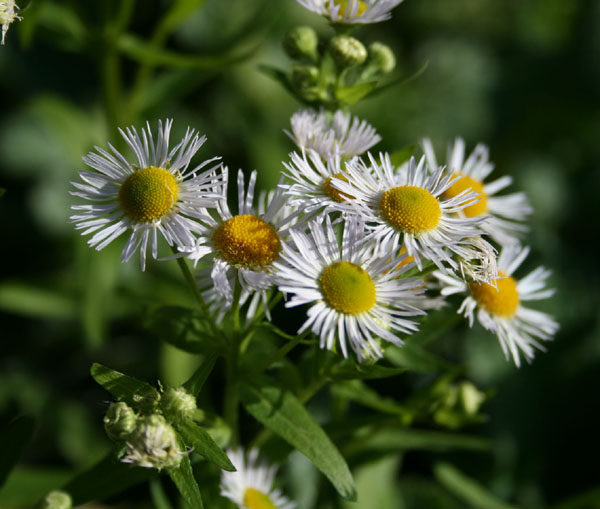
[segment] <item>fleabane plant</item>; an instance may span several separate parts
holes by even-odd
[[[1,39],[0,44],[4,45],[6,35],[11,24],[16,21],[22,19],[17,13],[19,9],[19,7],[14,0],[0,0],[0,15],[1,35]]]
[[[164,305],[159,295],[147,313],[146,328],[168,343],[198,357],[196,371],[179,387],[154,386],[95,363],[91,376],[113,396],[104,418],[105,431],[114,444],[111,458],[138,469],[167,472],[190,507],[202,507],[202,497],[193,469],[202,468],[201,488],[209,490],[214,508],[235,505],[241,509],[291,509],[295,506],[277,469],[292,449],[301,452],[329,480],[341,497],[355,501],[356,493],[351,471],[341,451],[346,451],[357,464],[371,453],[369,436],[424,426],[455,430],[486,419],[481,413],[488,396],[461,375],[465,370],[429,351],[427,342],[457,336],[462,314],[472,327],[476,320],[491,338],[496,337],[507,360],[519,366],[545,347],[559,329],[554,317],[528,304],[552,296],[546,284],[551,272],[540,267],[519,280],[516,273],[530,250],[521,245],[532,209],[523,192],[500,193],[513,182],[509,176],[488,179],[494,167],[483,143],[469,153],[461,137],[451,143],[445,162],[437,158],[431,140],[394,152],[371,152],[383,140],[370,120],[354,116],[348,109],[382,85],[397,63],[393,49],[377,41],[368,44],[348,33],[354,25],[385,21],[400,0],[297,0],[304,7],[329,19],[337,33],[323,36],[306,26],[291,29],[284,38],[284,49],[293,62],[289,71],[271,72],[305,106],[291,115],[288,136],[295,146],[281,166],[278,186],[257,192],[262,169],[232,171],[215,156],[193,163],[206,138],[190,127],[179,141],[171,142],[172,119],[119,131],[129,152],[97,147],[82,159],[91,170],[81,171],[71,194],[86,201],[73,206],[72,222],[98,251],[124,235],[123,263],[139,252],[142,271],[149,255],[160,263],[177,263],[195,300],[195,307]],[[405,371],[430,377],[402,401],[380,394],[365,381],[402,375]],[[305,405],[324,388],[331,391],[332,408],[321,411],[321,419],[336,418],[330,428],[337,434],[335,443]],[[340,505],[325,492],[316,498],[327,507]],[[159,257],[160,239],[170,246],[172,253]],[[215,393],[201,398],[206,381]],[[355,404],[368,414],[355,420]],[[272,435],[288,443],[285,448]]]

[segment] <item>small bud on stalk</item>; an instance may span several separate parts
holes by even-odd
[[[70,495],[64,491],[54,490],[46,495],[43,499],[38,506],[38,509],[72,509],[72,499]]]
[[[317,49],[318,45],[318,37],[315,31],[311,27],[305,26],[298,26],[289,31],[285,36],[283,42],[284,49],[290,58],[295,59],[300,59],[307,58],[313,61],[318,61],[318,55]]]
[[[171,421],[177,422],[192,417],[197,408],[195,397],[189,393],[182,387],[170,388],[163,393],[161,400],[161,409],[164,415]]]
[[[123,402],[117,402],[111,404],[104,418],[104,424],[105,430],[110,439],[117,442],[126,440],[136,428],[138,418],[133,409]]]
[[[378,72],[386,74],[394,70],[396,63],[395,55],[390,47],[380,42],[374,42],[369,47],[367,65],[371,67]]]
[[[359,40],[347,35],[340,35],[332,38],[329,43],[329,49],[339,69],[344,69],[362,64],[366,59],[368,54],[366,48]]]

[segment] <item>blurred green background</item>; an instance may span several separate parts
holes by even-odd
[[[8,493],[0,494],[0,507],[18,506],[24,493],[58,486],[73,471],[94,463],[110,447],[100,425],[108,396],[89,377],[90,364],[96,360],[144,379],[179,383],[197,362],[143,332],[143,312],[153,303],[190,303],[190,297],[172,264],[152,263],[144,275],[135,260],[120,266],[121,239],[100,253],[90,250],[69,223],[69,182],[76,179],[83,153],[116,138],[115,125],[156,125],[157,118],[174,117],[175,138],[189,125],[209,136],[197,159],[220,155],[230,168],[257,169],[262,187],[274,186],[292,145],[283,132],[298,104],[282,87],[256,70],[260,63],[289,68],[280,43],[285,32],[297,24],[308,24],[327,34],[329,25],[291,0],[208,0],[173,29],[159,24],[172,2],[152,0],[91,2],[35,0],[22,13],[24,20],[9,29],[6,47],[0,47],[0,187],[7,189],[0,201],[0,334],[0,429],[18,415],[34,415],[37,429]],[[520,275],[540,264],[551,267],[557,295],[539,307],[557,316],[562,328],[546,354],[540,353],[532,365],[518,369],[504,359],[496,340],[477,327],[457,339],[439,339],[434,347],[446,357],[466,364],[468,377],[484,389],[494,388],[496,394],[484,408],[490,420],[467,430],[493,440],[492,454],[451,457],[461,470],[516,507],[600,508],[598,419],[600,371],[599,279],[595,206],[600,185],[600,2],[593,0],[407,0],[393,12],[393,20],[359,29],[363,42],[382,41],[393,47],[398,59],[397,76],[409,76],[428,62],[426,71],[416,79],[361,102],[354,112],[375,126],[384,139],[375,149],[392,151],[429,136],[441,151],[453,137],[463,136],[471,148],[479,141],[489,144],[497,175],[513,175],[513,190],[525,190],[535,208],[529,239],[533,252]],[[373,487],[387,479],[388,495],[346,506],[372,508],[465,507],[451,494],[432,481],[432,453],[407,452],[401,467],[393,457],[385,459],[358,473],[359,486]],[[133,7],[129,35],[114,40],[124,3]],[[292,491],[306,468],[302,461],[292,461],[286,470]],[[121,72],[122,90],[115,89],[109,80],[113,72]],[[143,489],[124,497],[127,501],[147,496]],[[145,76],[137,73],[138,65],[146,66]],[[300,507],[311,507],[310,495]]]

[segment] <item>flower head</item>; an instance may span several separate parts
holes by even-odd
[[[169,245],[184,246],[194,242],[193,233],[203,229],[197,220],[206,216],[206,208],[214,208],[222,197],[219,191],[220,181],[213,168],[202,172],[200,170],[218,158],[209,159],[188,171],[192,158],[206,140],[189,127],[184,137],[175,147],[169,150],[169,142],[172,120],[167,120],[164,124],[159,120],[156,144],[149,125],[140,134],[132,127],[120,132],[135,156],[135,162],[130,162],[109,143],[110,153],[98,147],[82,159],[85,163],[96,171],[82,171],[78,174],[84,183],[72,182],[76,190],[70,193],[93,203],[84,205],[76,205],[71,208],[78,213],[70,217],[76,228],[84,235],[95,233],[87,243],[100,250],[124,233],[129,231],[129,237],[123,250],[121,260],[126,263],[139,248],[142,270],[145,269],[147,248],[150,243],[153,259],[158,257],[158,232],[162,235]]]
[[[322,110],[318,112],[310,109],[296,111],[291,119],[291,132],[285,131],[300,149],[311,149],[315,151],[325,160],[337,156],[348,159],[365,152],[381,140],[375,129],[365,121],[341,110],[337,110],[333,115]]]
[[[332,23],[341,24],[364,24],[380,22],[391,18],[391,10],[403,1],[401,0],[296,0],[300,4],[311,11],[328,18]]]
[[[393,332],[410,333],[417,329],[417,323],[404,317],[424,315],[426,306],[425,289],[420,278],[402,277],[414,264],[403,264],[404,259],[393,252],[378,255],[376,246],[365,240],[364,224],[358,218],[350,216],[346,220],[341,246],[336,237],[328,215],[325,226],[316,220],[309,223],[310,234],[294,230],[290,232],[292,243],[283,245],[282,263],[276,263],[279,290],[292,296],[285,306],[290,307],[306,304],[312,304],[307,312],[308,318],[297,333],[301,333],[309,328],[320,337],[321,347],[332,350],[338,342],[343,355],[348,356],[348,344],[360,360],[381,357],[383,353],[376,337],[397,345],[402,345],[401,339]]]
[[[295,505],[284,496],[279,489],[274,489],[274,481],[276,473],[276,468],[258,460],[258,451],[254,449],[248,452],[246,458],[242,449],[226,451],[228,456],[236,469],[235,472],[222,471],[221,478],[221,495],[232,501],[241,509],[294,509]]]
[[[523,248],[518,245],[511,245],[503,249],[498,258],[498,265],[500,278],[494,281],[495,286],[487,283],[468,283],[454,276],[437,271],[433,273],[443,285],[442,295],[467,294],[458,311],[468,318],[471,327],[476,311],[478,320],[483,327],[496,334],[506,358],[512,357],[516,365],[520,367],[520,354],[529,362],[533,360],[535,349],[546,350],[540,342],[552,339],[558,328],[558,324],[550,315],[524,306],[523,302],[548,298],[553,295],[554,290],[544,288],[550,272],[541,266],[519,281],[512,276],[529,253],[529,248]]]
[[[461,217],[478,217],[486,215],[487,219],[482,225],[482,230],[493,239],[501,245],[508,245],[519,241],[519,237],[529,229],[521,223],[531,214],[532,210],[524,193],[514,193],[496,197],[497,193],[511,184],[513,179],[508,175],[488,183],[484,182],[494,169],[494,165],[489,160],[489,150],[484,144],[478,144],[470,155],[465,160],[465,143],[461,138],[457,138],[449,147],[446,162],[447,167],[454,174],[463,177],[444,192],[444,196],[448,198],[453,197],[468,189],[479,192],[479,201],[475,202],[456,213]],[[437,161],[430,139],[424,139],[422,143],[428,163],[431,167],[437,167]]]
[[[238,215],[232,215],[225,199],[227,191],[228,169],[224,167],[223,172],[224,189],[222,189],[223,197],[217,208],[218,218],[206,217],[203,226],[194,244],[181,248],[182,252],[196,263],[207,255],[212,255],[214,261],[211,276],[216,293],[212,299],[225,300],[223,309],[231,306],[233,299],[233,288],[236,276],[241,283],[242,293],[241,301],[245,302],[251,294],[255,293],[266,304],[266,291],[273,285],[272,265],[280,256],[283,240],[287,234],[288,229],[297,216],[287,205],[283,190],[279,188],[268,194],[261,194],[258,201],[258,211],[253,206],[257,171],[252,171],[246,191],[243,170],[238,171]]]
[[[478,199],[475,191],[465,191],[452,198],[444,198],[443,193],[455,183],[458,178],[448,175],[443,168],[427,169],[424,158],[417,164],[413,158],[406,167],[396,171],[387,154],[382,154],[378,163],[369,153],[369,167],[359,157],[347,162],[344,177],[334,180],[331,184],[353,199],[339,203],[337,207],[349,213],[361,214],[367,224],[372,239],[378,243],[384,252],[390,252],[402,244],[421,270],[423,258],[430,260],[441,270],[458,270],[459,264],[451,255],[456,255],[461,260],[483,259],[487,262],[493,248],[481,238],[483,217],[467,218],[457,218],[453,215]]]
[[[2,25],[1,29],[2,33],[1,44],[5,44],[5,37],[11,23],[17,20],[23,19],[16,14],[20,7],[12,0],[0,0],[0,25]]]

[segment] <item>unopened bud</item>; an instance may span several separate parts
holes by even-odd
[[[161,409],[163,413],[169,420],[177,422],[192,417],[197,408],[196,399],[193,395],[189,393],[182,387],[170,388],[163,393],[161,400]]]
[[[125,454],[121,461],[136,466],[147,468],[155,468],[159,470],[166,468],[174,468],[178,467],[185,453],[179,445],[176,433],[163,416],[156,414],[139,418],[137,428],[127,441],[127,446]]]
[[[461,405],[465,413],[470,416],[476,415],[481,405],[485,400],[485,394],[480,391],[470,382],[463,382],[459,388],[459,394]]]
[[[125,403],[123,402],[117,402],[111,404],[103,420],[104,424],[105,430],[110,439],[117,442],[126,440],[131,433],[135,430],[138,418],[134,410]]]
[[[303,90],[308,88],[313,87],[318,83],[320,74],[318,68],[314,66],[297,65],[293,67],[292,72],[292,80],[295,87],[299,90]]]
[[[46,495],[43,499],[38,506],[38,509],[72,509],[72,499],[70,495],[64,491],[54,490]]]
[[[396,67],[396,59],[391,47],[379,42],[374,42],[369,46],[368,57],[368,65],[372,67],[375,70],[381,73],[389,73]]]
[[[318,44],[318,36],[313,28],[306,26],[298,26],[289,31],[285,36],[283,42],[283,46],[288,56],[294,59],[299,59],[308,58],[314,61],[318,61],[318,54],[317,50]]]
[[[329,43],[329,48],[332,56],[337,64],[338,68],[343,69],[361,64],[367,59],[367,51],[364,45],[359,40],[347,35],[340,35],[332,38]]]

